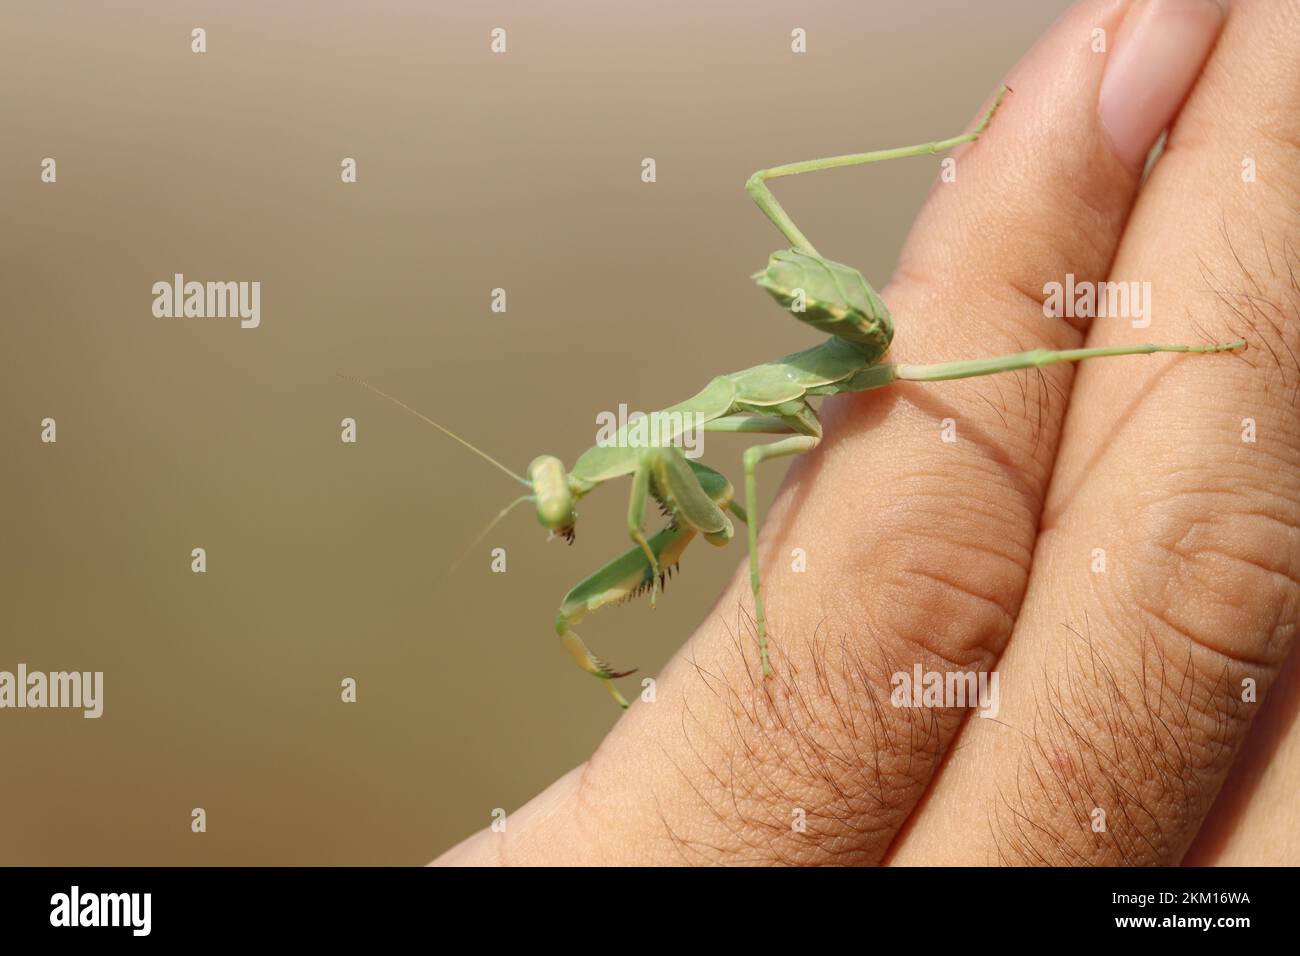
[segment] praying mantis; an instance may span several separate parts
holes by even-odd
[[[758,648],[764,677],[771,675],[758,548],[757,467],[765,461],[812,452],[822,439],[822,426],[809,399],[876,389],[898,381],[924,382],[959,379],[1101,357],[1165,352],[1210,353],[1245,348],[1245,340],[1205,345],[1139,345],[1052,351],[1043,349],[983,359],[923,365],[884,362],[894,331],[889,309],[857,269],[823,258],[774,197],[766,183],[771,179],[846,166],[935,153],[977,140],[989,125],[1009,89],[1003,85],[974,131],[936,142],[793,163],[754,172],[745,190],[791,245],[772,254],[765,269],[751,277],[798,319],[830,337],[818,345],[767,363],[714,378],[696,395],[656,413],[663,421],[679,423],[678,431],[660,429],[654,445],[626,441],[628,425],[619,430],[618,440],[588,448],[568,472],[559,458],[541,454],[520,476],[449,429],[365,382],[358,383],[433,425],[523,484],[529,491],[498,514],[488,531],[519,503],[533,502],[542,527],[573,542],[579,501],[607,481],[632,478],[626,528],[633,547],[573,587],[561,603],[554,630],[582,669],[602,681],[621,708],[629,705],[613,681],[634,672],[617,670],[593,653],[573,628],[590,613],[649,592],[652,605],[689,544],[698,536],[720,547],[734,538],[733,516],[745,525]],[[674,441],[692,421],[708,432],[782,436],[743,452],[744,505],[736,501],[733,486],[723,474],[687,457]],[[648,537],[644,530],[648,500],[659,503],[668,524]]]

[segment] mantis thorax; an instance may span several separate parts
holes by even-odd
[[[892,340],[893,326],[890,314],[883,301],[858,270],[807,252],[791,249],[772,253],[766,269],[752,277],[797,318],[821,331],[852,343],[861,351],[868,365],[885,354]]]

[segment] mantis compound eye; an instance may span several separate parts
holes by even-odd
[[[536,498],[538,518],[541,524],[549,530],[562,533],[571,538],[576,516],[574,509],[574,501],[563,464],[558,458],[543,455],[537,458],[529,465],[528,474]]]

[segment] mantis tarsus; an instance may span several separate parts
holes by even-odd
[[[603,682],[620,706],[629,706],[613,681],[633,672],[615,670],[590,651],[572,627],[589,613],[649,591],[652,605],[665,579],[697,534],[720,547],[735,534],[729,514],[745,522],[758,645],[764,676],[771,675],[757,545],[758,519],[756,468],[762,461],[810,452],[821,441],[822,429],[809,398],[875,389],[897,381],[936,381],[973,377],[1098,357],[1162,352],[1211,353],[1246,347],[1244,340],[1210,345],[1143,345],[1051,351],[1043,349],[984,359],[927,365],[884,363],[894,328],[887,306],[858,270],[823,258],[785,212],[766,185],[769,179],[832,168],[935,153],[978,139],[1009,89],[1004,86],[974,131],[928,144],[799,162],[758,171],[746,183],[746,191],[792,245],[771,255],[766,269],[752,277],[798,319],[831,336],[819,345],[756,367],[716,377],[700,393],[659,413],[666,421],[703,422],[704,431],[782,435],[778,440],[750,447],[743,454],[745,505],[736,503],[732,485],[721,473],[687,458],[670,440],[682,435],[660,435],[656,447],[594,446],[582,454],[568,473],[556,456],[540,455],[521,477],[439,424],[371,386],[365,386],[436,426],[525,485],[530,490],[496,517],[498,521],[521,501],[534,502],[541,525],[572,540],[578,501],[603,483],[629,475],[633,479],[626,527],[634,546],[571,589],[561,603],[555,630],[580,667]],[[667,517],[667,527],[648,537],[643,530],[647,500],[656,499]]]

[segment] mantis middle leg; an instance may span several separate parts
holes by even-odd
[[[765,608],[762,599],[757,537],[759,521],[756,474],[757,465],[766,460],[811,452],[820,441],[822,433],[820,423],[811,407],[805,401],[795,401],[771,408],[754,407],[753,412],[767,414],[749,418],[734,416],[718,420],[705,426],[709,430],[729,432],[765,432],[770,433],[793,432],[791,436],[768,444],[749,447],[743,455],[746,501],[745,505],[751,588],[755,604],[755,617],[763,674],[768,677],[772,674],[767,645]]]

